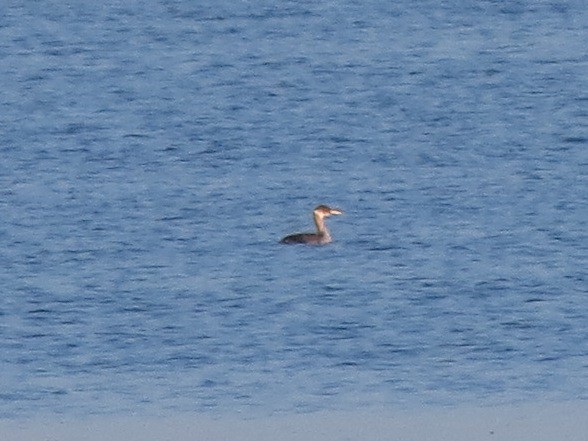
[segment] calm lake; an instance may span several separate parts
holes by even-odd
[[[396,1],[198,1],[58,2],[43,0],[5,4],[0,19],[0,214],[0,417],[9,419],[42,415],[157,414],[192,412],[266,414],[358,409],[528,402],[537,399],[588,400],[588,12],[583,2],[478,2]],[[325,247],[279,245],[282,236],[313,229],[311,210],[320,203],[341,208],[346,214],[327,220],[335,242]]]

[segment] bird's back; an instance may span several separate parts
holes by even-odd
[[[309,244],[321,244],[325,243],[324,239],[325,239],[324,235],[316,233],[303,233],[299,234],[295,234],[284,237],[279,243],[288,244],[302,243]]]

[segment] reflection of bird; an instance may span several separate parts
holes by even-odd
[[[303,233],[290,235],[283,238],[280,242],[286,244],[303,243],[317,245],[323,245],[331,242],[332,240],[329,231],[326,226],[324,219],[332,215],[340,215],[343,213],[340,209],[331,208],[325,205],[318,205],[313,211],[314,222],[315,222],[317,229],[317,233]]]

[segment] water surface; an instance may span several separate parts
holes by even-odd
[[[55,4],[49,1],[7,6],[0,20],[1,97],[0,232],[0,416],[7,418],[53,413],[72,415],[189,412],[303,412],[316,410],[531,401],[535,399],[582,400],[588,399],[588,235],[588,58],[585,48],[588,18],[581,2],[485,3],[466,6],[434,2],[286,2],[282,4],[255,0],[225,4],[164,1]],[[324,248],[286,247],[276,243],[284,235],[312,228],[311,209],[320,202],[340,207],[347,213],[329,221],[336,242]]]

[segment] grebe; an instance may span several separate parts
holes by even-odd
[[[318,205],[313,211],[314,222],[317,228],[317,233],[303,233],[290,235],[283,238],[280,243],[287,244],[306,243],[304,244],[323,245],[329,243],[332,241],[329,231],[326,226],[324,219],[332,215],[340,215],[344,213],[341,210],[329,207],[325,205]]]

